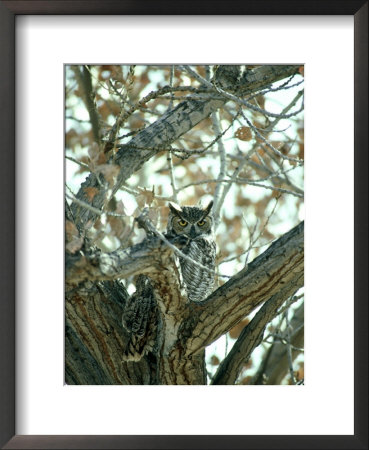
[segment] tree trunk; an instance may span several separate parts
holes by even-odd
[[[252,311],[265,303],[263,313],[239,340],[236,347],[249,354],[259,341],[268,319],[276,314],[279,306],[303,284],[303,223],[300,224],[273,243],[265,252],[200,303],[189,302],[180,274],[178,256],[170,245],[160,237],[151,235],[140,244],[110,253],[90,248],[86,239],[80,251],[66,253],[65,355],[65,380],[67,384],[206,384],[205,348],[233,327]],[[234,66],[220,66],[211,84],[205,83],[202,95],[182,102],[140,132],[127,144],[119,146],[117,152],[110,156],[107,165],[115,170],[113,178],[92,172],[82,185],[71,205],[66,207],[67,220],[78,229],[81,241],[89,224],[94,223],[105,204],[127,179],[160,151],[171,149],[172,143],[230,100],[238,99],[232,93],[244,95],[253,93],[277,81],[291,76],[298,72],[298,66],[262,66],[246,71],[240,79]],[[121,279],[144,273],[151,279],[159,314],[156,349],[137,362],[125,362],[122,357],[129,337],[121,322],[122,311],[129,297]],[[230,355],[220,368],[214,384],[234,382],[242,364],[240,355]]]
[[[201,303],[189,302],[180,281],[177,256],[156,238],[149,238],[125,253],[130,260],[139,259],[153,283],[160,314],[158,333],[159,346],[155,354],[151,353],[137,363],[122,361],[127,335],[121,323],[121,317],[124,304],[128,297],[122,284],[116,281],[106,281],[120,273],[117,263],[121,251],[84,257],[71,263],[67,260],[69,280],[73,282],[73,268],[78,266],[78,290],[74,290],[71,285],[67,291],[66,312],[66,383],[71,384],[93,384],[98,380],[106,384],[206,384],[204,354],[205,348],[233,327],[254,309],[268,300],[274,298],[267,316],[270,320],[280,305],[303,285],[303,222],[275,242],[246,268],[238,273]],[[115,272],[107,270],[109,257]],[[140,266],[133,263],[132,267],[141,273]],[[100,282],[91,282],[98,273]],[[127,267],[125,259],[121,258],[122,267]],[[224,364],[237,365],[228,359]],[[83,272],[86,280],[81,281]]]

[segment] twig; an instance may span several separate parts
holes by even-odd
[[[270,219],[274,213],[278,203],[279,197],[277,197],[274,205],[271,212],[268,216],[257,237],[253,238],[253,235],[250,236],[250,241],[249,250],[247,251],[244,266],[247,267],[249,255],[252,247],[255,242],[257,242],[266,228],[268,224]]]
[[[295,386],[296,382],[294,374],[293,365],[292,354],[291,345],[290,326],[288,316],[288,310],[284,311],[284,315],[286,322],[286,338],[287,342],[286,347],[288,363],[291,380]]]
[[[201,149],[192,150],[182,149],[178,149],[170,148],[171,151],[179,158],[183,160],[193,155],[198,154],[198,155],[204,153],[223,137],[233,125],[234,122],[240,114],[239,110],[237,113],[231,121],[228,127],[227,127],[221,132],[205,147]],[[187,156],[183,157],[181,156],[181,152]]]
[[[174,175],[172,156],[171,152],[168,152],[168,156],[167,158],[169,169],[171,183],[173,200],[177,203],[178,203],[177,192],[176,183]],[[172,65],[170,69],[170,78],[169,82],[171,88],[172,87],[174,74],[174,66]],[[168,111],[172,109],[173,105],[174,94],[175,93],[171,92],[171,98],[168,107]]]
[[[265,137],[261,135],[261,134],[248,118],[242,113],[242,115],[246,121],[248,125],[254,132],[261,141],[270,149],[281,158],[289,161],[296,162],[300,163],[302,161],[298,158],[295,158],[285,155],[278,150],[271,144],[267,141]]]
[[[172,156],[170,152],[168,152],[168,156],[167,158],[169,169],[171,184],[172,190],[172,194],[173,200],[177,203],[178,203],[177,192],[176,184],[174,176],[173,164],[172,160]]]
[[[171,65],[170,68],[170,75],[169,84],[171,88],[173,87],[174,69],[174,65]],[[173,90],[170,94],[170,101],[168,107],[168,111],[172,109],[173,105],[174,97],[174,93]]]
[[[260,245],[254,246],[249,247],[248,249],[236,255],[237,256],[230,257],[221,261],[217,264],[220,264],[218,265],[230,262],[240,258],[244,255],[251,249],[260,249],[269,245],[275,240],[273,238],[265,243]]]
[[[126,215],[117,213],[100,210],[81,200],[77,198],[74,194],[70,195],[66,193],[66,197],[73,201],[75,203],[83,207],[100,216],[104,215],[104,214],[109,216],[121,218],[126,218],[127,216]],[[70,191],[71,191],[69,187],[67,186]]]
[[[282,114],[284,114],[292,108],[297,102],[304,92],[302,89],[301,91],[299,91],[295,97],[290,103],[290,104],[285,107],[282,111]],[[265,132],[274,131],[273,129],[278,123],[282,118],[281,116],[281,118],[277,118],[267,127],[262,130]]]
[[[99,144],[101,138],[101,134],[99,122],[99,117],[94,100],[94,96],[90,71],[87,65],[82,66],[82,72],[78,66],[70,66],[84,91],[84,102],[89,115],[95,141]]]
[[[75,163],[89,171],[91,171],[90,167],[86,164],[72,157],[66,155],[65,158]]]
[[[73,196],[70,195],[66,193],[66,197],[73,201],[73,202],[77,204],[100,216],[104,213],[98,209],[79,199],[73,195]]]
[[[248,180],[248,181],[238,178],[237,179],[233,181],[237,183],[247,184],[258,187],[263,187],[261,188],[272,190],[277,192],[289,194],[299,198],[304,198],[303,194],[286,189],[277,187],[275,186],[271,186],[260,183],[255,182]]]
[[[248,165],[252,168],[256,170],[264,172],[268,174],[268,177],[255,180],[253,181],[258,182],[269,180],[270,178],[274,185],[277,181],[280,183],[285,183],[292,187],[295,191],[303,195],[304,191],[293,184],[287,179],[282,179],[280,175],[283,175],[284,172],[288,172],[294,170],[298,167],[303,166],[304,161],[302,160],[294,166],[289,167],[288,169],[284,169],[280,166],[278,171],[274,172],[269,168],[262,162],[259,164],[252,160],[248,157],[246,157],[248,161]],[[243,161],[246,156],[240,155],[236,155],[227,155],[228,157],[237,161]],[[257,152],[258,159],[260,160],[260,156]]]
[[[250,183],[259,183],[270,180],[291,171],[297,168],[293,166],[285,170],[281,169],[276,172],[272,172],[269,168],[268,170],[271,174],[263,178],[260,178],[253,180],[249,178],[238,177],[239,182]],[[185,185],[177,190],[185,189],[197,185],[217,182],[217,179],[206,179],[195,182],[192,182]],[[228,179],[218,180],[225,183],[231,181]],[[264,169],[268,169],[263,166],[257,168]],[[232,158],[235,155],[227,155]],[[242,157],[241,161],[243,161],[245,157]],[[237,157],[234,158],[239,160]]]
[[[127,84],[123,87],[125,87],[124,93],[121,98],[121,108],[120,113],[109,135],[109,140],[113,145],[113,154],[115,155],[116,152],[118,132],[125,122],[128,117],[124,108],[125,103],[127,103],[128,96],[130,91],[132,90],[134,77],[135,65],[131,65],[129,71],[127,79]]]
[[[298,86],[304,82],[304,79],[301,80],[293,84],[289,85],[288,84],[295,76],[297,74],[293,74],[292,76],[288,78],[288,80],[281,85],[275,88],[269,87],[266,89],[259,91],[251,96],[246,98],[247,101],[249,101],[256,97],[260,95],[263,95],[270,92],[277,92],[277,91],[290,89]]]
[[[286,306],[281,309],[278,313],[281,314],[285,312],[290,306],[305,296],[304,295],[303,293],[301,294],[296,296],[296,295],[289,299],[287,303],[286,302]]]
[[[182,67],[189,73],[197,79],[201,84],[206,86],[215,90],[220,94],[227,98],[245,106],[249,109],[270,117],[282,118],[286,119],[296,115],[303,110],[303,106],[297,111],[290,114],[286,114],[278,113],[280,114],[270,112],[258,107],[256,107],[247,101],[240,98],[230,93],[225,91],[217,86],[216,86],[209,82],[198,74],[192,69],[189,66],[185,65]]]
[[[79,123],[85,123],[90,124],[90,122],[91,121],[87,120],[78,119],[72,116],[66,116],[65,119],[71,120],[75,121]]]
[[[220,165],[219,173],[217,179],[214,194],[214,214],[213,212],[215,228],[218,226],[220,219],[220,210],[223,205],[219,202],[221,193],[223,186],[221,181],[225,178],[226,172],[226,154],[223,142],[221,138],[218,141],[218,145]],[[213,112],[211,116],[213,127],[215,132],[217,136],[220,136],[221,134],[220,122],[218,117],[217,112]]]

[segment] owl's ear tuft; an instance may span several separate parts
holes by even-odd
[[[205,217],[209,214],[211,210],[213,205],[213,201],[211,200],[204,210],[205,215],[203,216]]]
[[[169,207],[173,214],[175,215],[179,215],[184,212],[183,211],[179,205],[173,202],[169,202]]]

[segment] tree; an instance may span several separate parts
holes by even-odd
[[[302,181],[303,169],[303,68],[299,66],[112,66],[66,66],[66,273],[65,330],[65,378],[67,384],[191,384],[280,383],[284,379],[293,384],[302,383],[303,305],[304,231],[300,218],[303,201]],[[215,201],[213,206],[218,246],[216,290],[202,303],[189,302],[178,278],[178,249],[163,236],[168,210],[168,201],[187,204],[210,198]],[[157,347],[138,362],[123,362],[122,357],[128,336],[121,323],[122,309],[134,290],[135,276],[146,273],[152,281],[159,314]],[[221,356],[211,345],[223,337],[233,348]]]

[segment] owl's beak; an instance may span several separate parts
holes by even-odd
[[[196,236],[196,232],[194,224],[193,226],[192,224],[189,235],[190,238],[195,238]]]

